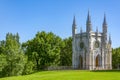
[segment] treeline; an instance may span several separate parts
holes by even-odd
[[[6,34],[6,39],[1,41],[0,42],[0,77],[13,76],[28,74],[29,74],[36,71],[45,69],[46,67],[51,66],[71,66],[72,52],[72,39],[71,37],[64,39],[62,39],[58,36],[57,36],[51,32],[45,33],[47,32],[41,31],[43,32],[38,32],[33,39],[29,40],[26,42],[21,44],[19,41],[20,38],[18,33],[14,35],[15,34],[9,33]]]
[[[1,41],[0,42],[0,77],[13,76],[29,74],[39,70],[43,70],[49,66],[71,66],[72,64],[72,39],[71,37],[64,39],[62,39],[58,36],[57,36],[51,32],[45,33],[47,32],[41,31],[43,32],[37,32],[37,33],[33,39],[29,40],[28,41],[21,44],[19,40],[20,38],[18,32],[17,34],[7,33],[6,35],[6,39]],[[116,69],[120,63],[120,48],[117,48],[112,50],[112,63],[113,69]]]

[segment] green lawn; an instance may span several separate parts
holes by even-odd
[[[98,72],[100,71],[94,72],[90,71],[78,70],[66,70],[64,71],[43,71],[28,75],[22,76],[16,76],[12,77],[0,78],[0,80],[120,80],[120,71],[106,71],[108,72],[104,71],[102,71]]]

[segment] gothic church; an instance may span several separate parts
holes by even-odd
[[[95,33],[92,29],[91,18],[89,12],[88,10],[88,12],[86,24],[86,32],[83,32],[81,27],[80,33],[77,33],[76,30],[77,30],[76,26],[75,15],[74,17],[72,27],[72,39],[73,37],[72,44],[72,67],[75,69],[82,69],[93,70],[97,69],[101,70],[106,69],[112,69],[112,50],[111,43],[111,39],[110,35],[108,40],[107,32],[107,28],[106,15],[104,15],[104,17],[102,27],[102,32],[99,32],[97,28]]]

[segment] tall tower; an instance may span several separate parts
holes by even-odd
[[[107,55],[108,57],[107,50],[107,28],[106,15],[104,13],[104,18],[102,28],[103,29],[102,32],[103,30],[102,35],[102,56],[103,54],[102,61],[103,59],[102,64],[103,66],[106,70],[107,64]]]
[[[109,42],[108,40],[109,48],[109,64],[111,70],[112,68],[112,46],[111,48],[112,43],[111,39],[111,35],[109,35]]]
[[[103,27],[102,25],[103,33],[103,42],[106,42],[104,44],[108,43],[107,42],[107,24],[106,19],[106,15],[104,14]]]
[[[92,29],[91,18],[88,10],[87,20],[86,23],[86,27],[87,39],[87,44],[86,49],[87,47],[87,53],[89,54],[87,54],[89,57],[89,62],[90,60],[89,65],[93,64],[92,63],[91,59],[92,61],[91,53],[91,40],[92,42],[91,37],[91,33]],[[89,66],[89,69],[91,69],[91,66]]]
[[[73,68],[74,68],[78,67],[76,66],[77,64],[77,60],[76,59],[77,55],[76,50],[76,40],[75,36],[76,32],[76,26],[75,15],[73,19],[72,30],[72,54],[73,52],[72,57],[72,64]]]

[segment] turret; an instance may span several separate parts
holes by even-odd
[[[88,12],[86,24],[86,30],[88,41],[88,51],[91,52],[91,33],[90,32],[92,31],[91,18],[89,12],[88,10]]]
[[[88,13],[86,24],[86,32],[88,32],[88,33],[92,31],[91,18],[89,14],[89,10]]]
[[[72,36],[73,38],[76,33],[76,26],[75,15],[73,19],[72,30]]]
[[[102,24],[103,28],[103,41],[106,42],[107,42],[107,24],[106,19],[106,15],[104,14],[103,26]]]

